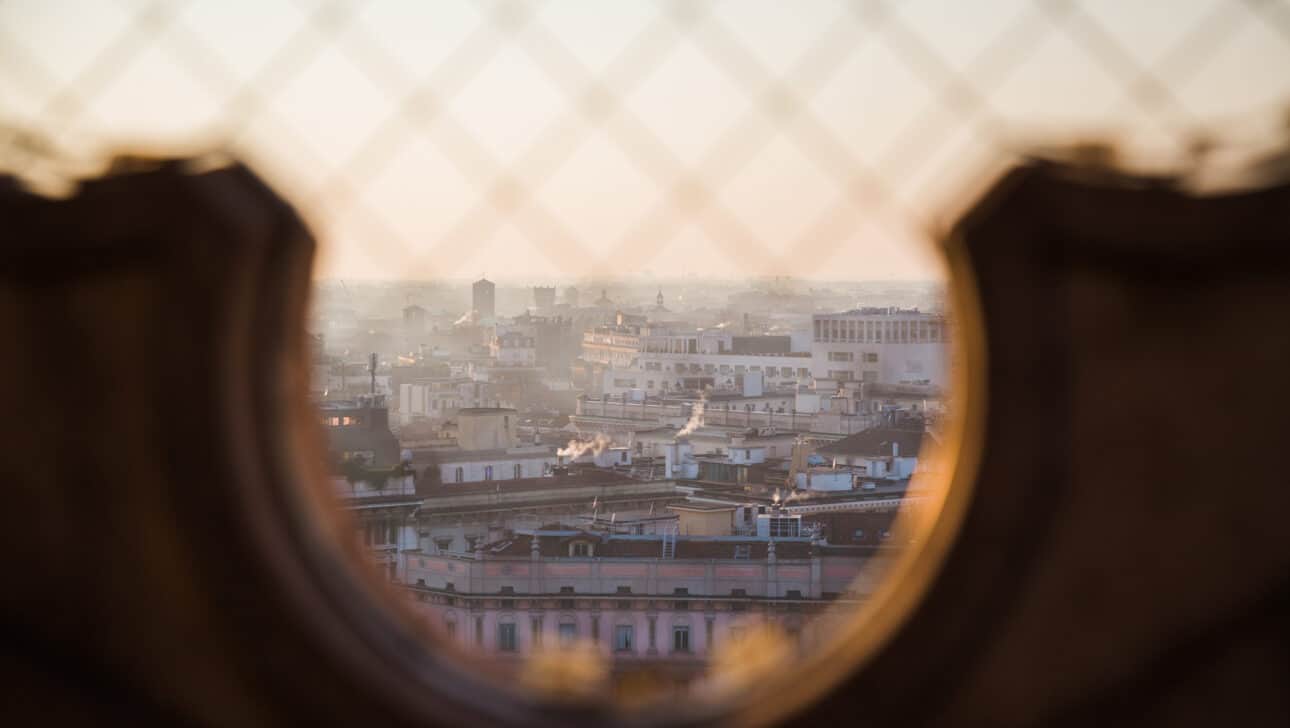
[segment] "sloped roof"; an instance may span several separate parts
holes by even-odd
[[[866,456],[875,457],[892,455],[892,444],[898,444],[900,455],[904,457],[917,455],[923,443],[925,432],[922,428],[918,430],[875,427],[847,437],[817,449],[817,453],[827,456]],[[934,435],[926,435],[934,440]]]

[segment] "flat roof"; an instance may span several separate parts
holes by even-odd
[[[676,510],[682,510],[698,512],[707,512],[730,511],[736,510],[738,506],[714,503],[698,503],[686,502],[688,503],[673,504],[668,506],[669,509]]]

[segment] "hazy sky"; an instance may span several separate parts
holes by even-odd
[[[181,150],[229,142],[303,210],[324,246],[318,276],[361,278],[473,276],[534,281],[596,273],[732,276],[776,274],[811,278],[916,279],[940,275],[923,231],[956,202],[1004,148],[1017,149],[1032,141],[1115,134],[1143,157],[1169,158],[1188,131],[1202,126],[1244,145],[1268,136],[1290,98],[1290,0],[1268,3],[1264,19],[1228,0],[1088,0],[1062,21],[1027,0],[911,0],[891,3],[887,17],[855,12],[856,3],[735,0],[685,4],[592,0],[523,3],[373,0],[318,14],[319,3],[287,0],[166,2],[162,13],[135,21],[141,2],[9,0],[0,4],[0,125],[37,128],[71,151],[134,146]],[[1162,81],[1163,93],[1130,95],[1146,77]]]

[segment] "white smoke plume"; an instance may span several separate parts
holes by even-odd
[[[594,438],[587,440],[570,440],[566,447],[559,449],[557,454],[561,457],[567,457],[571,461],[589,451],[596,455],[600,454],[612,444],[612,438],[603,433],[597,433]]]
[[[687,436],[699,428],[703,423],[706,400],[702,398],[693,405],[691,415],[689,419],[680,431],[676,435],[677,438]]]

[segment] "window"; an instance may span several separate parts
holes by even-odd
[[[738,544],[734,546],[734,559],[750,559],[750,544]]]
[[[522,479],[522,464],[515,464],[513,470],[513,477],[516,479]]]
[[[731,597],[746,597],[747,593],[745,588],[735,588],[731,590]]]
[[[515,652],[517,649],[516,624],[512,623],[503,623],[498,625],[498,649],[502,651]]]
[[[864,530],[858,528],[853,531],[853,540],[858,541],[864,539]]]
[[[457,631],[457,624],[455,620],[450,619],[445,622],[445,631],[449,637],[455,638]]]
[[[878,353],[865,353],[864,358],[865,363],[874,363],[878,362]]]
[[[567,646],[573,644],[576,639],[577,633],[577,627],[575,623],[569,622],[563,622],[558,625],[558,640],[561,645]]]
[[[796,518],[786,517],[771,517],[768,524],[769,532],[769,536],[773,538],[793,538],[800,536],[800,520]]]
[[[688,625],[673,625],[673,639],[672,648],[674,652],[690,652],[690,629]]]
[[[617,594],[631,594],[632,590],[630,586],[619,586],[615,589]]]
[[[633,650],[634,637],[633,632],[633,626],[629,625],[619,625],[615,626],[614,646],[615,651],[620,652],[629,652]]]
[[[485,466],[484,473],[484,480],[493,480],[493,466],[489,465]]]
[[[854,358],[853,352],[832,351],[828,353],[828,361],[852,361]]]
[[[576,542],[571,545],[571,555],[574,557],[591,557],[591,544],[584,542]]]
[[[461,467],[455,467],[455,482],[463,482],[464,478],[464,469]]]
[[[786,594],[786,598],[793,599],[801,599],[802,595],[800,590],[787,590]]]

